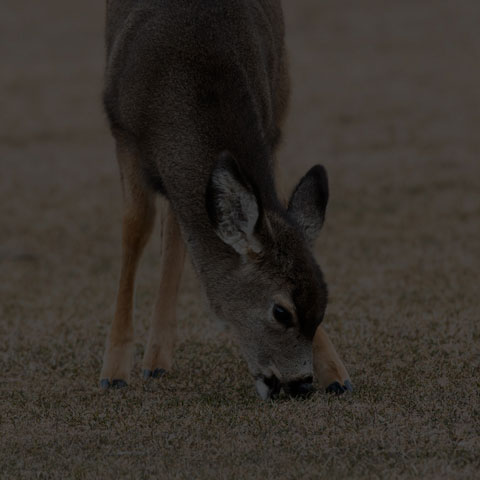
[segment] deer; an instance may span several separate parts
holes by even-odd
[[[325,167],[316,164],[300,180],[288,202],[281,200],[276,187],[276,158],[289,101],[290,85],[285,39],[285,21],[280,0],[106,0],[106,66],[103,102],[116,150],[123,194],[122,259],[115,313],[107,338],[99,385],[105,390],[128,386],[133,365],[134,328],[133,319],[135,281],[138,262],[154,227],[156,196],[164,198],[166,206],[161,219],[162,241],[159,288],[143,359],[143,379],[150,382],[171,370],[176,340],[176,308],[179,285],[187,251],[212,313],[229,325],[261,399],[275,399],[282,391],[291,397],[306,397],[314,391],[313,372],[320,386],[330,393],[340,394],[353,389],[349,376],[322,324],[327,304],[327,286],[314,254],[314,244],[324,222],[330,190]]]

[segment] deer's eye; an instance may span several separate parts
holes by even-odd
[[[280,323],[287,328],[292,327],[293,325],[293,316],[290,311],[280,305],[276,304],[275,304],[273,308],[273,315],[276,320]]]

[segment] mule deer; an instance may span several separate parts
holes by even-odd
[[[327,302],[327,287],[312,252],[313,243],[322,226],[328,199],[328,181],[324,167],[314,166],[298,184],[287,207],[278,199],[274,178],[274,161],[289,94],[289,85],[284,40],[283,17],[280,0],[108,0],[106,28],[107,60],[104,104],[116,145],[124,196],[123,255],[116,311],[107,341],[101,378],[101,388],[125,386],[129,380],[132,360],[133,332],[132,315],[135,275],[139,258],[153,228],[156,192],[168,199],[168,211],[164,217],[160,288],[143,362],[144,378],[158,377],[171,368],[176,332],[175,314],[177,291],[187,249],[214,313],[231,324],[261,398],[275,397],[282,387],[291,396],[308,394],[312,389],[313,362],[322,387],[337,394],[351,388],[347,373],[321,325]]]

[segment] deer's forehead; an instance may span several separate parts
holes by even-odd
[[[303,241],[295,236],[290,238],[286,237],[278,240],[273,246],[270,251],[271,255],[271,260],[285,280],[295,285],[299,282],[308,282],[315,278],[315,274],[316,264],[313,256]]]
[[[275,212],[268,212],[266,215],[266,234],[264,238],[265,246],[272,262],[277,263],[283,266],[295,265],[306,261],[310,261],[310,257],[307,245],[303,236],[296,225],[285,215]]]

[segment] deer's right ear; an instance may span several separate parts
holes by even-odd
[[[206,191],[206,206],[209,218],[218,236],[240,254],[244,256],[250,253],[260,253],[262,248],[255,231],[259,216],[259,204],[252,187],[242,174],[241,170],[234,157],[228,152],[224,152],[220,156],[211,174]]]
[[[320,165],[316,165],[310,169],[306,175],[302,178],[291,197],[288,208],[289,213],[293,215],[304,231],[307,240],[312,246],[323,225],[325,217],[325,213],[328,202],[329,194],[328,179],[326,171],[324,167]]]

